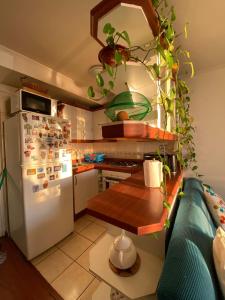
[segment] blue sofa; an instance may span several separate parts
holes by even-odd
[[[216,227],[213,222],[208,210],[205,204],[203,190],[200,181],[193,178],[185,179],[184,186],[185,196],[181,199],[177,213],[166,256],[164,267],[159,283],[157,291],[158,300],[219,300],[224,299],[221,293],[213,261],[212,248],[212,242],[216,232]]]

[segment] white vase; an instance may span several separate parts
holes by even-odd
[[[111,263],[117,268],[123,270],[127,269],[133,266],[136,260],[137,256],[136,248],[135,247],[132,240],[127,236],[126,235],[124,230],[122,230],[122,232],[120,236],[116,237],[112,244],[110,248],[109,258]]]

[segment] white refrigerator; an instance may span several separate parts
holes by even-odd
[[[4,122],[5,152],[6,150],[6,167],[8,172],[7,183],[8,202],[9,228],[10,236],[26,257],[29,260],[43,252],[61,240],[73,231],[74,226],[73,221],[73,202],[71,154],[69,152],[68,146],[70,139],[70,121],[30,112],[21,112]]]

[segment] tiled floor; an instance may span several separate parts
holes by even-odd
[[[87,215],[77,220],[74,226],[74,233],[69,236],[55,246],[31,261],[43,276],[65,300],[91,300],[93,292],[96,290],[99,284],[99,280],[89,271],[89,252],[95,241],[105,234],[107,223]]]

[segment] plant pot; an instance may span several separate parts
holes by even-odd
[[[114,45],[114,47],[108,45],[101,49],[98,55],[98,58],[102,65],[107,64],[111,66],[116,66],[117,64],[115,60],[115,51],[117,51],[121,53],[123,60],[124,61],[128,61],[130,58],[130,51],[125,47],[121,45]]]

